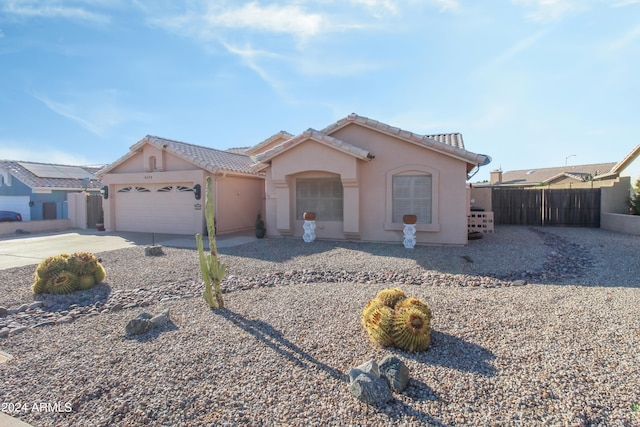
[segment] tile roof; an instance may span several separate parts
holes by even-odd
[[[234,147],[224,150],[231,153],[240,154],[246,154],[247,150],[248,150],[252,147]]]
[[[608,175],[616,165],[615,161],[610,163],[604,163],[546,168],[517,170],[503,172],[501,185],[535,185],[549,182],[559,178],[565,176],[581,181],[590,176],[596,178],[604,175]]]
[[[72,190],[81,191],[85,189],[82,179],[74,178],[60,178],[40,177],[33,173],[22,165],[42,165],[68,167],[72,165],[67,165],[20,161],[0,160],[0,169],[5,171],[33,189]],[[95,190],[99,189],[103,186],[95,174],[100,169],[92,166],[74,166],[82,169],[93,175],[96,179],[92,179],[85,188]]]
[[[489,156],[473,153],[465,149],[463,139],[460,133],[439,134],[431,135],[422,135],[411,132],[362,116],[353,113],[321,130],[324,133],[330,134],[352,123],[355,123],[405,140],[420,145],[439,151],[446,154],[458,157],[476,165],[484,163]]]
[[[311,139],[330,147],[346,153],[362,160],[371,160],[374,156],[369,151],[330,136],[325,133],[313,129],[309,129],[298,136],[289,139],[274,147],[251,158],[257,162],[265,162],[271,159],[277,155],[294,147],[306,140]]]
[[[101,175],[107,173],[126,160],[136,154],[137,150],[141,149],[143,145],[150,144],[160,149],[164,149],[182,159],[213,173],[226,172],[255,175],[256,173],[251,170],[252,161],[248,155],[201,146],[159,137],[148,135],[132,146],[129,153],[104,168],[99,172]]]
[[[247,152],[251,154],[256,154],[261,152],[263,147],[267,146],[278,139],[282,139],[287,140],[294,137],[294,135],[288,132],[284,131],[280,131],[259,143],[247,149]]]

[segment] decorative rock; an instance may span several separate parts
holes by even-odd
[[[349,388],[352,395],[364,403],[371,404],[382,403],[387,402],[393,399],[392,393],[386,381],[380,377],[376,377],[372,374],[362,373],[350,382]]]
[[[139,314],[136,318],[129,321],[125,328],[126,335],[137,335],[145,333],[155,328],[161,327],[169,321],[169,311],[168,309],[158,315],[154,316],[145,312]]]
[[[169,315],[170,312],[168,308],[166,310],[150,319],[150,321],[153,325],[154,328],[157,328],[163,326],[170,320]]]
[[[380,372],[379,367],[376,361],[372,359],[352,369],[349,374],[350,380],[353,381],[360,375],[364,373],[364,374],[368,374],[372,375],[376,377],[380,377]]]
[[[350,382],[349,386],[351,394],[359,400],[365,403],[370,404],[386,402],[392,399],[392,393],[386,381],[380,377],[380,372],[379,367],[375,360],[372,359],[351,370],[349,374]]]
[[[123,309],[123,305],[120,303],[115,303],[110,309],[111,312],[115,312],[120,311]]]
[[[7,308],[3,307],[4,306],[0,306],[0,316],[4,316],[8,314],[8,312]]]
[[[9,335],[10,329],[7,327],[3,327],[5,328],[0,329],[0,338],[3,338],[8,336]]]
[[[149,246],[145,247],[145,256],[157,256],[164,255],[164,253],[162,249],[162,246],[158,245],[153,245],[155,246]]]
[[[141,318],[137,318],[129,321],[126,326],[125,331],[127,335],[137,335],[142,334],[147,332],[153,328],[153,323],[149,319]]]
[[[381,360],[379,367],[381,376],[386,379],[391,389],[397,392],[403,392],[407,386],[409,381],[409,369],[400,359],[394,356],[388,355]]]

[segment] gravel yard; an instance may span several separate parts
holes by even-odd
[[[0,317],[0,349],[14,358],[0,365],[0,400],[2,411],[37,426],[198,426],[202,425],[301,426],[420,426],[424,425],[571,426],[640,426],[640,370],[640,237],[593,229],[569,228],[537,228],[498,226],[495,233],[461,247],[417,247],[411,250],[388,244],[267,239],[221,250],[221,259],[227,266],[224,310],[209,310],[201,296],[200,275],[196,250],[165,248],[163,257],[145,257],[142,246],[97,254],[107,271],[106,283],[70,296],[32,296],[30,289],[35,265],[0,271],[0,305],[10,312]],[[371,344],[359,321],[362,308],[381,288],[398,287],[428,303],[433,313],[431,347],[425,352],[414,354]],[[370,359],[380,360],[386,354],[398,355],[410,368],[410,386],[386,405],[373,406],[360,403],[348,392],[349,369]],[[126,322],[144,311],[154,314],[170,308],[172,323],[135,338],[124,336]]]

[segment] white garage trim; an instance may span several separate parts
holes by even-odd
[[[165,184],[142,184],[120,185],[116,186],[115,196],[115,229],[119,231],[148,232],[175,234],[193,234],[200,230],[195,230],[194,224],[195,206],[199,201],[194,198],[193,183],[167,183]]]

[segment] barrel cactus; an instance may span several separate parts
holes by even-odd
[[[384,347],[392,346],[412,352],[425,350],[429,347],[431,334],[430,326],[431,312],[427,304],[415,297],[407,297],[400,288],[381,290],[375,298],[367,302],[362,313],[362,323],[367,333],[373,342]]]
[[[103,266],[93,254],[86,252],[79,252],[72,254],[62,254],[50,257],[44,260],[37,266],[32,287],[33,293],[38,294],[42,293],[65,294],[80,290],[88,289],[103,281],[106,276],[106,272]]]

